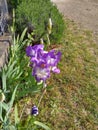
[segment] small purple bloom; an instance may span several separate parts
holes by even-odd
[[[33,107],[32,106],[31,115],[35,115],[34,116],[38,115],[38,109],[35,105]]]

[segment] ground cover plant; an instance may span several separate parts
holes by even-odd
[[[22,0],[7,0],[7,3],[11,5],[13,7],[11,8],[16,8],[17,6],[21,1]]]
[[[47,24],[48,26],[48,19],[50,18],[52,19],[53,29],[52,33],[50,34],[50,38],[51,42],[56,44],[60,42],[60,40],[62,37],[64,29],[64,21],[62,16],[59,12],[56,6],[49,0],[24,0],[17,6],[16,11],[16,20],[18,33],[20,31],[22,32],[23,29],[28,26],[29,27],[29,31],[28,29],[29,33],[31,30],[34,31],[36,39],[37,40],[38,40],[42,37],[44,36],[44,40],[47,39],[47,35],[46,34],[48,28]]]

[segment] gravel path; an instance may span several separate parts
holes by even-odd
[[[57,6],[60,11],[64,16],[74,21],[80,25],[78,26],[85,28],[85,29],[93,31],[96,34],[98,34],[98,0],[52,0],[52,2],[54,2]]]

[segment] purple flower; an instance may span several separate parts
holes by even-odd
[[[26,53],[28,57],[29,55],[30,59],[30,63],[31,62],[30,66],[32,67],[32,74],[35,78],[37,82],[43,81],[43,83],[50,77],[50,73],[51,71],[55,73],[60,73],[60,71],[57,67],[57,65],[60,60],[61,56],[61,52],[58,52],[54,50],[52,50],[48,52],[43,50],[44,49],[44,45],[43,44],[39,44],[39,45],[32,46],[28,46],[26,49]]]
[[[31,110],[31,115],[35,115],[34,116],[38,115],[38,108],[34,105]]]

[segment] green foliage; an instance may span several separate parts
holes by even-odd
[[[27,94],[31,94],[39,91],[40,87],[40,85],[38,88],[36,82],[32,76],[31,71],[31,67],[30,69],[28,62],[29,64],[28,60],[29,60],[26,56],[25,51],[25,47],[28,42],[29,41],[24,40],[26,41],[23,41],[23,36],[24,38],[23,32],[21,36],[18,40],[17,42],[16,40],[16,45],[11,47],[14,49],[12,50],[16,52],[12,53],[14,54],[13,61],[15,60],[16,62],[15,69],[17,69],[8,80],[9,86],[10,84],[14,85],[12,84],[19,84],[19,88],[17,92],[17,99],[21,99],[19,98],[29,95]],[[9,81],[9,79],[10,79],[12,80]],[[14,74],[14,78],[13,76]],[[10,83],[11,81],[12,83]],[[20,92],[21,90],[21,94]],[[12,87],[11,88],[12,90]]]
[[[15,129],[12,130],[16,129],[15,128],[15,127],[11,125],[11,121],[9,119],[9,115],[11,111],[15,98],[15,96],[17,89],[18,85],[17,85],[14,90],[11,98],[9,102],[5,103],[6,102],[0,102],[0,119],[2,123],[2,130],[9,130],[13,128]],[[5,75],[4,70],[3,72],[4,74],[2,75]],[[6,80],[5,81],[6,83]]]
[[[16,19],[17,27],[17,31],[21,31],[26,27],[30,25],[28,24],[31,24],[34,31],[36,35],[36,38],[37,40],[43,37],[44,35],[44,39],[46,38],[45,34],[47,30],[46,28],[48,23],[48,19],[51,18],[52,20],[53,27],[52,29],[52,33],[50,35],[50,40],[54,43],[59,43],[61,38],[62,38],[63,33],[64,29],[64,21],[62,16],[59,12],[56,6],[54,5],[53,4],[50,0],[24,0],[17,6],[16,13]]]
[[[15,100],[17,100],[24,97],[25,96],[30,95],[28,94],[33,94],[37,92],[39,92],[42,87],[42,85],[37,86],[37,84],[31,73],[32,70],[31,69],[29,66],[29,59],[26,55],[25,52],[25,48],[29,42],[26,38],[24,41],[24,37],[27,29],[26,29],[22,32],[21,36],[17,36],[17,38],[13,37],[13,45],[10,46],[10,59],[8,65],[5,65],[0,74],[0,75],[2,79],[2,89],[3,89],[2,91],[6,94],[7,98],[6,100],[9,101],[12,94],[14,90],[17,85],[19,86],[16,93],[16,97]],[[21,94],[20,92],[21,90]]]
[[[29,40],[24,39],[25,34],[27,29],[25,29],[19,38],[19,36],[16,37],[18,38],[13,37],[13,45],[11,45],[10,50],[10,57],[8,65],[5,65],[0,74],[2,81],[2,88],[0,91],[0,113],[1,127],[0,125],[1,130],[18,130],[16,129],[22,130],[23,124],[21,127],[22,118],[23,111],[20,116],[19,116],[17,104],[16,103],[15,108],[14,108],[13,108],[14,101],[15,99],[15,101],[21,98],[26,96],[40,91],[42,87],[42,85],[37,85],[36,81],[34,79],[31,74],[31,70],[29,66],[28,65],[28,59],[25,55],[25,47],[28,43],[29,45]],[[31,128],[35,130],[35,129],[37,130],[38,127],[41,127],[45,129],[45,130],[49,130],[49,127],[40,122],[37,122],[31,115],[29,120],[27,120],[27,123],[23,129],[29,130],[28,126],[28,122],[29,124],[30,130],[31,130]],[[14,114],[14,119],[12,119],[13,112],[15,113]],[[12,108],[15,110],[13,111]],[[11,109],[12,111],[12,113],[11,114]],[[24,111],[25,107],[23,110]],[[20,92],[21,90],[21,94]]]
[[[8,4],[14,8],[18,7],[16,6],[23,0],[7,0]]]
[[[23,124],[22,125],[20,121],[20,124],[18,126],[18,130],[40,130],[38,129],[43,130],[51,130],[47,125],[41,122],[37,121],[36,122],[36,117],[30,116],[29,115],[24,125]]]

